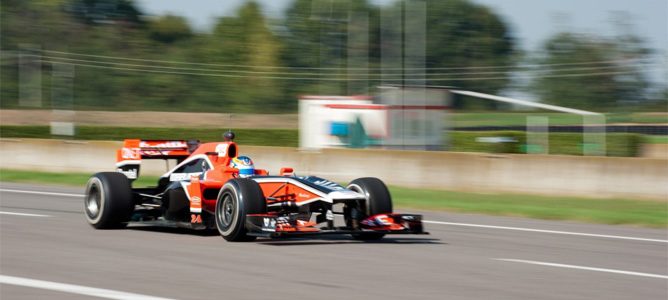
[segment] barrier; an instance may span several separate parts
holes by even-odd
[[[272,174],[277,174],[280,167],[294,167],[296,175],[315,175],[342,182],[346,182],[355,178],[369,176],[378,177],[391,185],[477,192],[509,192],[592,197],[617,197],[668,200],[668,159],[646,158],[592,157],[549,155],[502,155],[479,153],[459,153],[455,152],[327,149],[315,152],[301,151],[295,148],[248,146],[240,145],[240,152],[253,158],[258,167],[266,169]],[[115,150],[121,147],[121,142],[101,141],[73,141],[34,139],[1,139],[0,144],[0,168],[62,172],[87,172],[110,171],[115,169]],[[166,165],[163,161],[144,161],[142,167],[142,174],[160,175],[175,164]]]

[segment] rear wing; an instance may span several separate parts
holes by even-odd
[[[191,153],[197,149],[200,143],[196,140],[152,140],[124,139],[123,147],[117,151],[116,163],[117,171],[122,173],[132,180],[137,178],[139,174],[139,168],[142,159],[175,159],[179,162],[189,157]]]

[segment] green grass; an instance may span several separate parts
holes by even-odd
[[[662,228],[668,227],[668,203],[659,201],[652,201],[628,199],[595,199],[570,197],[540,196],[521,194],[487,194],[406,188],[390,186],[395,208],[410,208],[428,210],[436,210],[510,216],[517,216],[541,219],[560,220],[572,220],[596,223],[611,224],[630,224]],[[91,174],[72,173],[60,174],[43,172],[21,171],[1,169],[0,174],[0,181],[57,184],[83,187]],[[153,184],[157,181],[157,177],[148,176],[138,179],[136,186],[147,186]]]
[[[668,136],[664,135],[646,135],[644,138],[644,142],[646,143],[653,144],[668,144]]]
[[[453,122],[452,127],[465,127],[488,126],[526,126],[526,118],[529,116],[537,116],[548,117],[550,125],[576,125],[582,123],[582,117],[578,115],[557,113],[547,113],[543,112],[535,113],[531,113],[483,112],[478,113],[453,113],[452,118]]]
[[[565,125],[582,125],[582,117],[578,115],[561,113],[533,112],[478,112],[474,113],[453,113],[451,117],[454,123],[451,126],[456,127],[494,126],[526,126],[526,117],[531,116],[539,116],[548,117],[549,124],[554,126]],[[661,123],[663,124],[668,123],[668,113],[610,113],[606,113],[606,121],[608,124],[617,123],[637,123],[642,124]]]
[[[574,220],[594,223],[613,224],[632,224],[653,227],[668,227],[668,202],[631,199],[598,199],[571,197],[541,196],[522,194],[481,194],[477,193],[413,189],[396,187],[389,187],[396,206],[420,209],[428,209],[510,216],[519,216],[539,219],[560,220]]]
[[[54,185],[79,186],[83,187],[91,176],[93,174],[81,173],[56,173],[48,172],[28,171],[4,169],[0,169],[0,181],[8,182],[29,183],[49,184]],[[141,177],[134,182],[134,187],[144,187],[153,185],[157,182],[158,178],[157,176],[139,176]]]
[[[520,131],[453,131],[448,133],[448,137],[452,143],[449,150],[460,152],[514,153],[527,153],[528,148],[527,144],[527,136],[526,132]],[[630,133],[608,133],[605,137],[606,144],[605,148],[607,156],[626,157],[633,157],[639,154],[640,146],[644,141],[642,135]],[[582,155],[588,146],[594,148],[599,145],[586,145],[583,134],[579,133],[550,133],[548,138],[549,140],[549,154],[566,155]],[[478,140],[481,137],[506,137],[517,142],[493,143],[485,143]],[[535,147],[542,147],[539,145],[531,145]]]

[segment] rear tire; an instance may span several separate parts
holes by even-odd
[[[378,214],[392,213],[392,200],[389,191],[384,183],[380,179],[371,177],[365,177],[356,179],[350,182],[347,188],[364,195],[367,200],[359,208],[364,216],[366,217]],[[384,237],[383,233],[365,232],[352,234],[352,237],[359,240],[378,240]]]
[[[246,214],[263,214],[267,212],[266,200],[258,183],[250,179],[239,178],[230,180],[224,185],[219,194],[216,205],[215,216],[216,227],[221,235],[225,240],[234,242],[255,240],[256,237],[247,235],[247,231],[245,227]]]
[[[88,222],[96,229],[105,229],[124,228],[129,221],[134,210],[133,196],[130,182],[124,174],[115,172],[100,172],[92,176],[87,183],[84,201],[84,213]]]

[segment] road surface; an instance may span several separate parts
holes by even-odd
[[[613,226],[436,212],[423,212],[431,235],[390,237],[380,242],[358,242],[345,237],[329,237],[322,239],[262,240],[250,243],[228,243],[219,236],[167,228],[137,227],[121,230],[95,230],[87,224],[82,213],[82,189],[48,186],[2,183],[0,187],[0,299],[257,299],[621,299],[668,299],[668,234],[666,230],[621,226]]]

